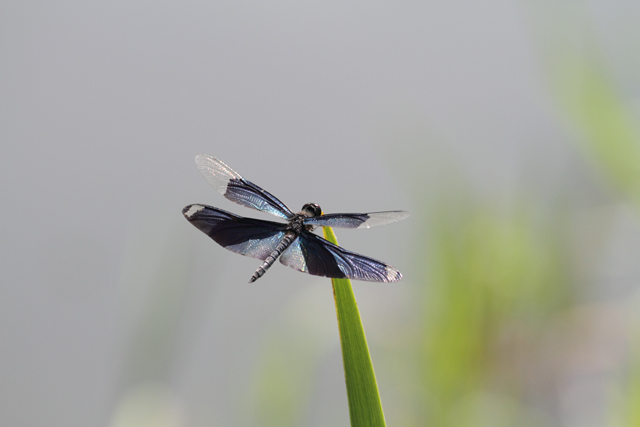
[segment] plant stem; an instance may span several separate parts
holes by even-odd
[[[351,423],[351,427],[372,427],[385,426],[384,415],[374,371],[363,327],[354,293],[349,279],[338,279],[332,278],[333,290],[336,307],[343,359]],[[323,232],[326,239],[337,245],[337,239],[330,227],[323,227]]]

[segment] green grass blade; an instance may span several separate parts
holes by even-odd
[[[351,427],[372,427],[385,426],[385,421],[377,384],[362,323],[350,280],[349,279],[332,279],[342,351],[351,423]],[[331,228],[323,226],[323,232],[326,239],[337,245],[337,240]]]

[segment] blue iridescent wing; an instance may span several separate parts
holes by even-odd
[[[335,278],[346,278],[358,280],[377,282],[396,282],[402,279],[401,273],[393,267],[377,260],[352,252],[335,245],[311,232],[303,231],[299,237],[283,252],[279,259],[282,264],[299,271],[314,275]]]
[[[285,234],[287,224],[241,217],[221,209],[205,205],[192,204],[183,209],[183,214],[188,221],[226,249],[242,255],[264,260],[272,253]]]
[[[245,179],[221,161],[212,156],[204,154],[198,154],[195,159],[197,167],[206,180],[220,193],[228,199],[243,206],[265,212],[286,219],[290,219],[295,215],[288,207],[274,196],[269,193],[258,186]]]
[[[407,218],[410,214],[405,211],[386,211],[384,212],[362,213],[336,213],[306,218],[304,220],[304,224],[316,226],[327,226],[341,228],[369,228],[383,225],[399,221]]]

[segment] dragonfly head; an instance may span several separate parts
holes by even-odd
[[[314,203],[306,203],[302,208],[302,213],[308,217],[317,217],[322,215],[323,214],[321,209],[319,205]]]

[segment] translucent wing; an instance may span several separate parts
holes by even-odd
[[[313,217],[305,218],[304,223],[309,225],[320,226],[327,226],[341,228],[369,228],[387,224],[405,219],[410,215],[407,211],[387,211],[385,212],[363,213],[338,213],[322,215],[317,217]]]
[[[402,279],[401,273],[393,267],[377,260],[343,249],[312,233],[304,231],[284,252],[279,258],[281,263],[293,269],[313,275],[336,278],[346,278],[358,280],[377,282],[396,282]]]
[[[285,219],[290,219],[295,215],[289,208],[275,197],[258,186],[245,179],[221,161],[212,156],[204,154],[198,154],[195,159],[197,167],[208,182],[219,192],[225,197],[230,200],[246,207],[269,213]]]
[[[286,231],[286,224],[241,217],[226,211],[211,206],[194,204],[183,208],[183,214],[190,223],[210,237],[224,248],[239,254],[263,260],[273,251],[284,236]]]

